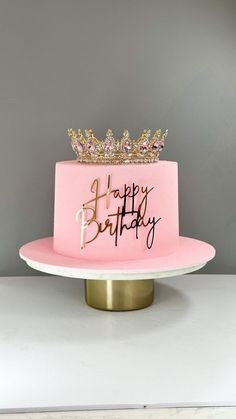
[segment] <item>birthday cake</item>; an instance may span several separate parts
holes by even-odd
[[[85,260],[104,261],[117,261],[154,258],[171,254],[178,249],[179,239],[178,196],[178,169],[177,162],[167,161],[159,161],[160,152],[164,146],[167,135],[167,131],[156,130],[152,137],[150,130],[144,130],[139,138],[131,141],[129,133],[126,129],[121,139],[115,139],[113,133],[109,129],[104,140],[98,140],[92,130],[86,130],[84,135],[81,130],[75,131],[71,129],[68,132],[72,146],[77,156],[76,160],[56,163],[55,184],[54,229],[53,247],[55,252],[62,255]]]

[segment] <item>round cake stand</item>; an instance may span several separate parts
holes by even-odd
[[[50,274],[81,279],[85,279],[85,296],[87,304],[98,309],[116,311],[123,311],[134,310],[144,308],[152,304],[154,292],[154,279],[159,278],[181,275],[195,271],[201,268],[210,260],[215,256],[215,249],[209,244],[195,239],[184,237],[180,237],[178,251],[166,256],[151,259],[118,261],[109,262],[93,261],[89,261],[63,256],[53,251],[53,237],[49,237],[42,239],[36,240],[25,245],[21,248],[19,253],[21,258],[31,267],[37,270]]]

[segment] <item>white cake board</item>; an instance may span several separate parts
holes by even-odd
[[[110,269],[109,273],[105,270],[101,269],[97,271],[88,269],[76,269],[64,267],[53,265],[42,264],[34,261],[25,259],[26,263],[32,268],[39,271],[50,274],[62,276],[70,278],[85,279],[89,278],[98,279],[114,279],[127,280],[150,279],[168,277],[189,273],[200,269],[205,266],[205,263],[194,266],[190,266],[186,268],[182,268],[163,271],[159,272],[159,271],[148,270],[140,272],[134,272],[112,271]]]
[[[120,261],[108,261],[108,262],[92,260],[79,259],[61,255],[55,252],[53,246],[53,237],[48,237],[28,243],[21,248],[19,252],[21,258],[31,267],[35,269],[46,273],[75,278],[103,280],[110,279],[126,280],[149,279],[178,275],[188,273],[199,269],[215,256],[215,249],[209,244],[195,239],[184,237],[179,237],[179,246],[177,251],[166,256],[147,259],[130,260]]]
[[[21,277],[0,279],[0,373],[0,412],[84,409],[132,408],[174,406],[224,406],[236,405],[236,307],[235,303],[236,287],[236,276],[218,275],[200,275],[196,274],[172,278],[158,279],[154,304],[146,309],[134,312],[111,312],[92,309],[84,301],[83,285],[81,281],[59,277]]]

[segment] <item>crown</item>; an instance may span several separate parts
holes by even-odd
[[[168,135],[168,129],[163,132],[159,129],[154,132],[153,136],[151,136],[151,130],[145,129],[137,139],[131,139],[128,130],[124,130],[121,139],[115,139],[112,130],[108,129],[105,139],[102,140],[95,137],[93,130],[85,130],[84,133],[80,129],[76,131],[72,129],[68,129],[68,136],[70,136],[72,148],[77,157],[77,161],[82,163],[97,164],[116,164],[139,163],[151,163],[159,161],[160,152],[164,147],[166,139]]]

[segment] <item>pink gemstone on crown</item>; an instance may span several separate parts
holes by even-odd
[[[110,155],[113,151],[114,146],[112,140],[108,138],[104,141],[104,147],[105,155]]]
[[[153,144],[152,148],[154,152],[158,152],[159,150],[159,143],[157,139]]]
[[[148,150],[148,146],[147,141],[144,141],[140,146],[140,152],[141,154],[145,154]]]
[[[132,147],[130,141],[126,140],[128,141],[125,141],[123,147],[123,151],[128,154],[129,153],[131,152]]]
[[[92,154],[94,154],[96,149],[96,145],[94,141],[93,140],[89,140],[87,143],[87,150]]]
[[[76,151],[77,151],[78,154],[82,154],[83,152],[83,145],[78,141],[77,140],[77,144],[74,146]]]

